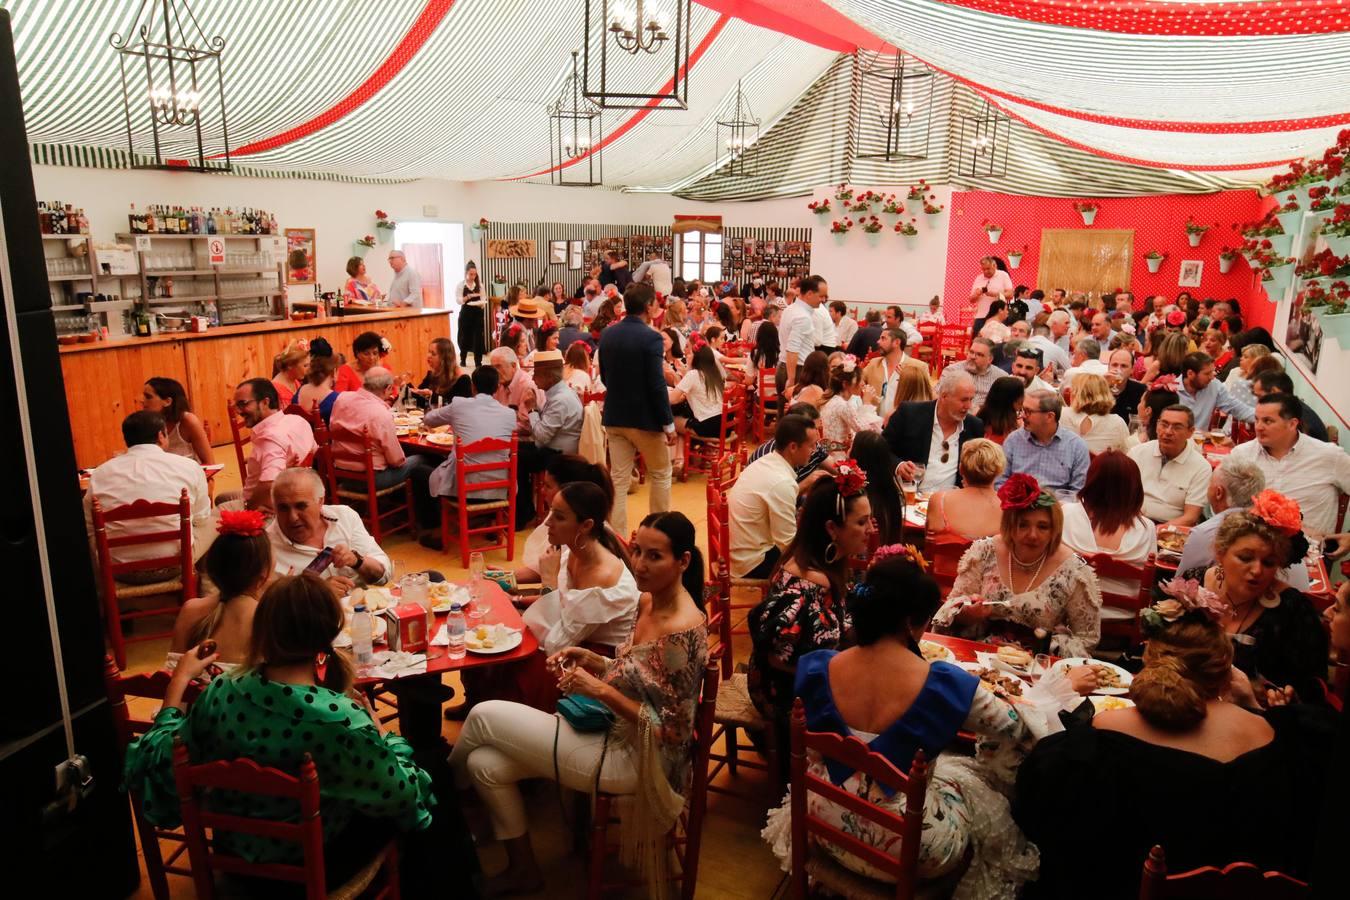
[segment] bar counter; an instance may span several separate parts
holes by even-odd
[[[295,321],[287,320],[212,328],[205,332],[174,332],[59,347],[77,462],[83,468],[94,467],[123,449],[121,422],[128,413],[140,409],[143,385],[150,376],[172,377],[184,385],[194,412],[203,419],[213,446],[229,445],[232,441],[227,412],[236,384],[251,377],[271,377],[273,357],[291,341],[322,336],[332,344],[336,352],[352,359],[352,340],[363,331],[374,331],[386,337],[394,348],[384,362],[395,374],[410,373],[418,381],[426,370],[427,345],[436,337],[449,337],[449,314],[444,308],[366,313],[350,316]]]

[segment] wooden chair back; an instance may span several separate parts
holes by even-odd
[[[1107,552],[1090,555],[1085,559],[1100,580],[1108,578],[1127,582],[1138,581],[1140,587],[1137,592],[1124,594],[1103,589],[1101,593],[1104,606],[1128,612],[1130,617],[1122,619],[1102,619],[1102,636],[1112,635],[1136,643],[1143,639],[1139,628],[1138,613],[1152,603],[1152,595],[1157,573],[1155,556],[1151,554],[1141,566],[1117,559]]]
[[[708,472],[706,489],[709,502],[711,502],[715,493],[724,497],[729,491],[739,476],[742,466],[742,453],[724,453],[717,456]]]
[[[518,452],[518,436],[513,434],[509,441],[487,436],[466,445],[457,434],[455,444],[456,463],[455,467],[456,495],[451,500],[457,507],[462,566],[468,568],[470,551],[469,547],[471,535],[500,535],[497,542],[477,549],[481,551],[506,549],[508,561],[514,557],[514,530],[517,484]],[[473,500],[473,494],[505,488],[507,496],[505,501]],[[493,513],[491,524],[470,527],[470,517],[480,511]],[[473,459],[503,451],[507,452],[507,458],[497,460]],[[443,514],[443,544],[448,549],[448,517]],[[482,479],[469,480],[470,475],[483,475]]]
[[[593,402],[603,403],[606,397],[607,391],[590,391],[584,392],[581,396],[581,400],[583,407]]]
[[[159,503],[143,500],[105,511],[96,495],[90,498],[99,580],[105,606],[108,634],[119,668],[126,668],[125,643],[163,638],[172,632],[166,631],[125,638],[122,627],[122,621],[176,613],[179,607],[196,593],[191,512],[188,490],[183,488],[176,503]],[[170,592],[179,596],[178,604],[124,612],[120,609],[118,576],[130,573],[177,567],[180,573],[176,585],[159,592],[152,592],[139,585],[134,588],[139,595],[147,596]],[[112,560],[115,548],[176,543],[176,551],[166,555],[119,562]],[[137,521],[155,530],[135,531]],[[176,517],[176,524],[169,524],[168,517]]]
[[[944,532],[942,533],[926,533],[924,547],[924,555],[929,565],[929,573],[938,584],[944,599],[952,588],[960,560],[972,542],[958,535]]]
[[[790,876],[797,900],[805,900],[809,895],[807,864],[813,843],[824,842],[834,845],[895,878],[895,898],[913,898],[918,880],[918,858],[922,833],[925,795],[929,777],[929,765],[922,751],[917,751],[907,774],[855,737],[807,731],[802,701],[796,700],[791,718],[791,791],[792,867]],[[807,771],[807,752],[839,762],[878,783],[905,794],[906,810],[903,816],[877,806]],[[808,799],[811,793],[900,836],[900,850],[898,858],[874,847],[810,813]]]
[[[728,510],[725,495],[710,485],[707,490],[707,515],[708,555],[709,579],[724,576],[729,578],[730,574]]]
[[[1209,866],[1174,875],[1167,875],[1165,854],[1161,845],[1155,845],[1145,860],[1140,888],[1140,900],[1211,900],[1218,897],[1227,900],[1300,900],[1314,896],[1308,884],[1279,872],[1264,872],[1252,863],[1236,862],[1220,868]]]
[[[758,441],[764,440],[770,426],[775,424],[780,414],[780,398],[777,391],[777,372],[776,368],[757,368],[756,373],[756,411],[754,432]]]
[[[376,487],[375,444],[367,426],[358,434],[342,426],[333,429],[324,429],[327,446],[321,449],[324,453],[333,496],[339,500],[354,499],[362,504],[362,519],[377,544],[382,542],[384,537],[405,530],[411,531],[416,538],[416,518],[411,479],[405,479],[401,484],[383,489]],[[380,511],[380,496],[402,495],[400,503]],[[350,448],[354,444],[361,449],[354,453]],[[392,524],[386,524],[389,519],[400,519]]]
[[[246,471],[246,462],[245,447],[251,443],[251,430],[239,417],[234,402],[234,395],[230,394],[226,400],[227,415],[231,431],[232,440],[238,465],[238,471],[242,480]]]

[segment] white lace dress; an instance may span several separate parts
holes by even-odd
[[[1102,600],[1095,573],[1078,555],[1071,555],[1033,591],[1013,594],[1004,581],[995,546],[995,537],[976,540],[962,557],[954,583],[947,599],[932,620],[934,630],[977,640],[997,631],[1001,619],[1031,629],[1041,628],[1050,633],[1050,653],[1061,657],[1089,656],[1099,641]],[[976,596],[1005,605],[996,607],[987,621],[973,626],[954,625],[957,613]]]
[[[849,399],[836,395],[825,404],[821,411],[821,426],[823,438],[827,444],[833,459],[846,459],[854,437],[860,431],[875,431],[880,433],[884,422],[871,407],[861,403],[860,398]]]

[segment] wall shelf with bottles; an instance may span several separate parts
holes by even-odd
[[[208,316],[220,324],[228,324],[229,316],[216,305],[221,300],[259,300],[251,306],[247,315],[282,318],[282,304],[277,301],[285,295],[281,254],[276,251],[277,236],[272,234],[179,234],[154,232],[118,234],[119,240],[150,245],[137,251],[143,305],[148,308],[165,306],[196,307],[195,312]],[[211,265],[208,242],[216,239],[225,241],[225,262]]]

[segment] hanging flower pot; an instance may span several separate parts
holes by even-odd
[[[1313,310],[1314,314],[1319,320],[1324,335],[1336,338],[1343,348],[1350,346],[1350,311],[1346,311],[1344,304],[1324,307]]]
[[[1191,247],[1198,247],[1203,239],[1203,232],[1188,232],[1188,242]]]
[[[1080,214],[1084,225],[1092,225],[1099,209],[1098,205],[1090,201],[1083,201],[1074,203],[1075,208]]]
[[[1304,214],[1302,208],[1291,212],[1279,213],[1275,215],[1286,235],[1293,235],[1298,233],[1302,220]]]
[[[1008,265],[1011,270],[1019,269],[1022,258],[1022,253],[1010,253],[1008,256]]]
[[[1277,302],[1283,298],[1292,281],[1293,275],[1293,265],[1285,264],[1265,269],[1262,275],[1262,286],[1271,302]]]
[[[371,235],[367,235],[353,243],[353,255],[359,257],[364,257],[370,248],[374,246],[376,241],[375,237]]]
[[[1344,257],[1350,254],[1350,235],[1323,234],[1322,236],[1328,247],[1335,255]]]
[[[1149,272],[1155,274],[1159,272],[1162,265],[1166,258],[1166,255],[1158,251],[1151,251],[1145,255],[1145,259]]]
[[[982,225],[991,244],[997,244],[1001,236],[1003,230],[1001,226],[995,223],[985,220]]]
[[[1272,250],[1281,256],[1286,256],[1290,255],[1292,248],[1295,234],[1287,231],[1284,235],[1273,235],[1268,238],[1270,242]]]
[[[1292,189],[1301,208],[1307,208],[1309,204],[1309,200],[1310,194],[1314,189],[1321,188],[1325,189],[1330,188],[1330,183],[1324,180],[1320,180],[1299,185]]]
[[[1228,274],[1231,270],[1237,258],[1233,256],[1226,256],[1220,255],[1218,262],[1219,272],[1222,274]]]

